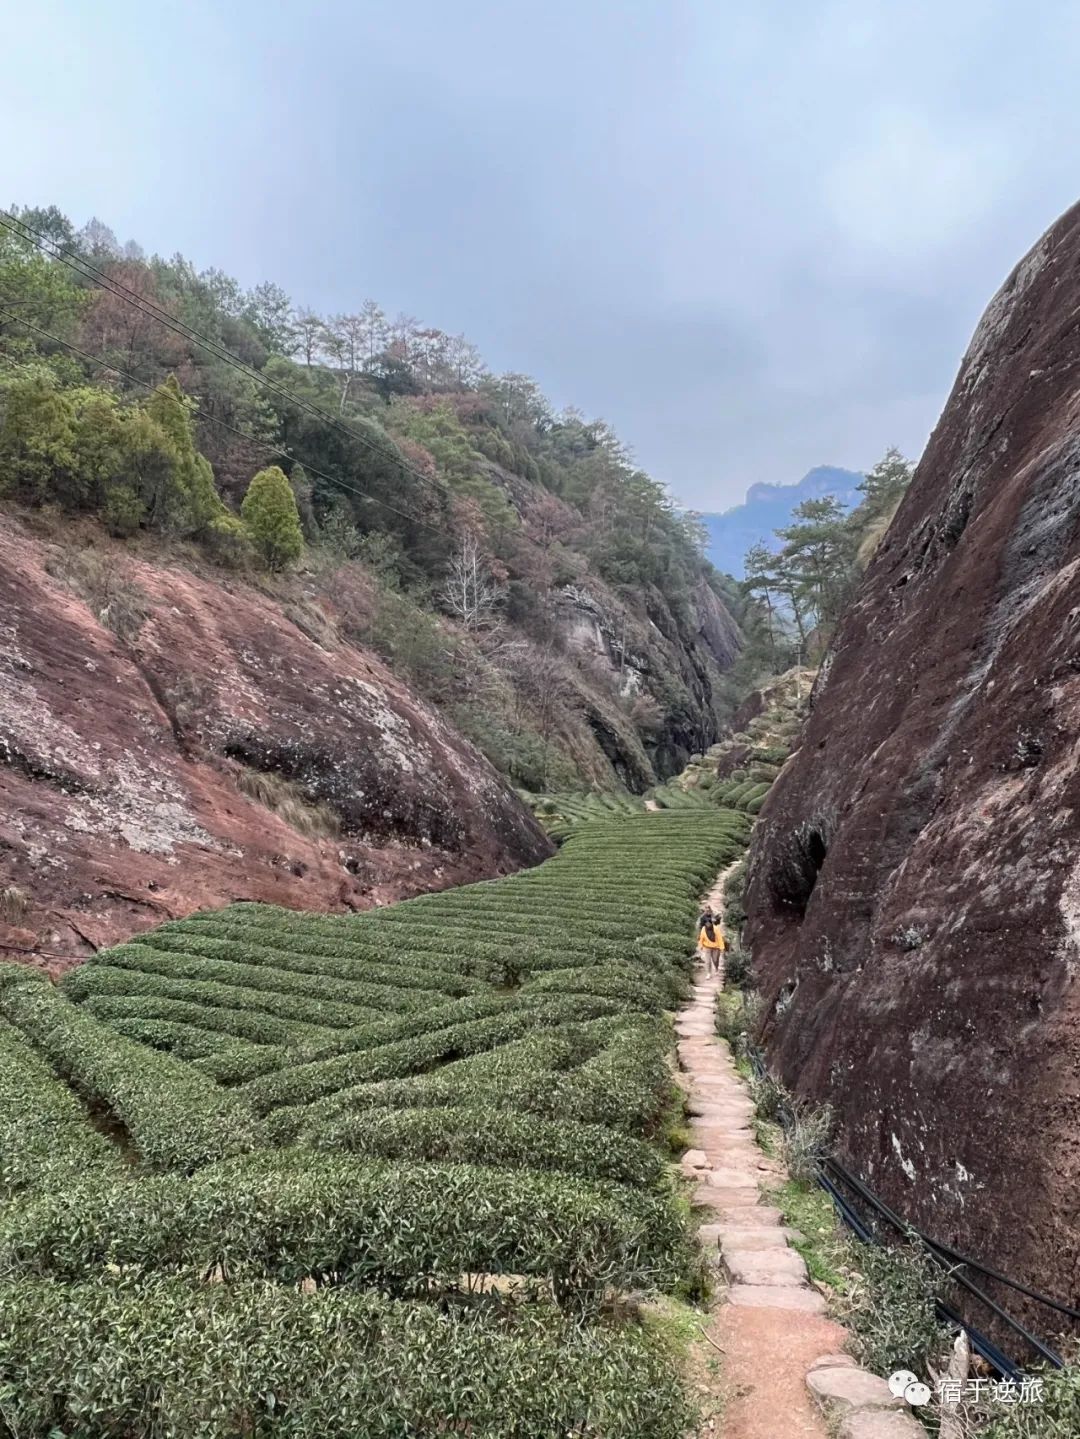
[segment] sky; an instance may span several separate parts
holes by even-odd
[[[166,9],[126,0],[37,0],[4,7],[0,68],[0,196],[5,203],[57,205],[80,224],[94,214],[143,248],[222,268],[248,285],[273,279],[299,303],[328,313],[353,310],[365,298],[475,341],[491,368],[533,374],[553,401],[610,421],[643,466],[698,510],[726,509],[754,482],[792,483],[817,463],[867,469],[891,443],[916,458],[941,410],[973,327],[1000,282],[1056,216],[1080,197],[1079,6],[1050,0],[1021,12],[1013,0],[654,0],[292,0],[192,0]]]

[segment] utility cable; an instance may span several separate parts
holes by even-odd
[[[427,521],[310,464],[291,451],[247,433],[220,417],[209,414],[199,414],[199,420],[218,425],[267,453],[303,465],[305,470],[337,488],[351,493],[392,512],[418,526],[440,536],[444,532]],[[88,352],[16,314],[0,310],[0,317],[21,325],[38,335],[66,349],[83,359],[151,392],[159,387],[152,382],[144,380]]]
[[[217,341],[201,333],[81,256],[65,248],[7,211],[0,210],[0,225],[24,243],[28,241],[48,257],[65,265],[76,274],[105,290],[182,337],[197,344],[213,356],[282,399],[367,447],[374,453],[404,470],[419,483],[432,488],[444,496],[446,492],[442,485],[410,464],[398,454],[351,427],[339,417],[271,380]]]

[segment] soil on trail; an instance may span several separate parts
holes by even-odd
[[[788,1248],[779,1210],[762,1202],[760,1181],[779,1177],[779,1167],[757,1147],[750,1126],[753,1104],[726,1046],[715,1033],[715,998],[723,983],[723,973],[710,974],[702,963],[691,1000],[678,1017],[680,1079],[687,1094],[693,1147],[683,1159],[683,1170],[696,1181],[695,1204],[709,1213],[698,1234],[722,1286],[693,1363],[699,1391],[721,1402],[722,1418],[705,1420],[698,1439],[828,1439],[828,1426],[806,1388],[805,1373],[817,1358],[843,1349],[844,1329],[826,1318],[823,1298],[809,1283],[801,1256]],[[722,872],[705,903],[722,914],[724,881],[731,869]]]

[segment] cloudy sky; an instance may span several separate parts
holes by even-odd
[[[554,400],[611,420],[644,465],[691,505],[724,509],[754,481],[791,482],[818,462],[865,468],[892,442],[917,455],[937,417],[978,314],[1015,261],[1080,193],[1080,7],[1055,0],[1021,11],[1013,0],[527,0],[194,0],[166,9],[131,0],[40,0],[5,7],[0,80],[5,202],[57,204],[79,222],[96,213],[125,239],[233,272],[246,284],[275,279],[299,302],[330,312],[351,309],[367,296],[476,341],[492,368],[531,372]]]

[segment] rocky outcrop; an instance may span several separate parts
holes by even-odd
[[[651,732],[642,738],[630,727],[626,714],[604,705],[596,692],[581,702],[594,738],[619,782],[638,792],[681,771],[692,753],[700,752],[716,739],[722,724],[718,682],[737,657],[742,645],[741,630],[719,596],[704,581],[696,587],[686,616],[675,614],[658,589],[647,588],[633,605],[591,576],[589,581],[563,585],[557,592],[555,622],[568,650],[595,663],[621,698],[629,703],[639,698],[655,706],[656,720]]]
[[[86,578],[69,551],[35,539],[14,518],[0,521],[0,940],[67,949],[105,944],[169,917],[242,898],[305,908],[362,908],[421,890],[495,875],[545,857],[550,842],[489,763],[369,653],[341,640],[324,608],[285,605],[241,582],[123,556],[119,547],[92,550],[97,598],[86,603]]]
[[[801,746],[769,793],[752,851],[748,935],[769,1008],[766,1030],[771,1059],[792,1087],[837,1109],[841,1153],[897,1210],[945,1240],[1069,1300],[1080,1268],[1078,1097],[1080,1089],[1080,336],[1074,318],[1080,293],[1080,206],[1057,222],[1011,275],[983,317],[913,483],[856,594],[819,676]]]
[[[738,657],[743,645],[742,635],[738,625],[721,599],[709,585],[702,580],[695,588],[693,600],[697,636],[704,645],[708,653],[721,671],[729,670]]]

